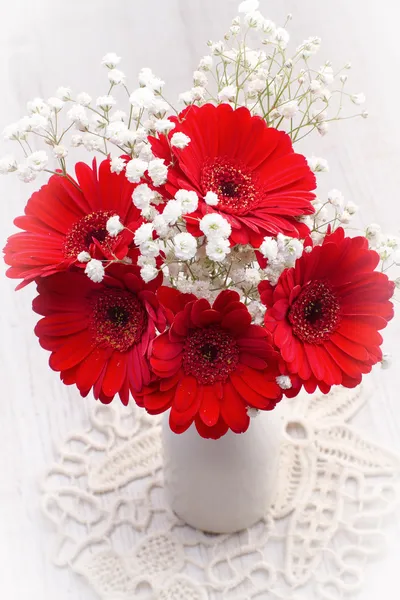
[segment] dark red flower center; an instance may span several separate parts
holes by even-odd
[[[258,204],[261,193],[256,177],[243,165],[231,159],[223,157],[211,158],[207,159],[203,167],[201,175],[201,184],[204,195],[211,190],[219,196],[219,207],[227,212],[234,214],[241,214],[245,213]]]
[[[101,345],[111,346],[113,348],[122,352],[127,350],[133,345],[139,342],[147,325],[147,314],[142,304],[136,295],[124,290],[109,288],[95,293],[91,299],[91,329],[97,343]]]
[[[312,281],[301,292],[290,309],[288,316],[290,322],[291,322],[294,334],[303,341],[313,344],[319,344],[328,340],[333,332],[337,329],[341,319],[341,314],[340,305],[337,298],[328,284],[322,281]]]
[[[211,327],[191,330],[186,341],[183,353],[183,367],[186,374],[194,376],[201,385],[211,385],[218,381],[224,381],[228,378],[229,374],[235,370],[239,361],[239,349],[235,340],[228,332],[217,327]]]
[[[115,214],[115,212],[101,210],[89,214],[84,217],[75,223],[67,234],[64,244],[64,254],[66,258],[76,258],[80,252],[89,250],[91,243],[92,245],[96,239],[106,251],[110,252],[115,244],[115,238],[111,238],[107,232],[106,225],[109,218]]]

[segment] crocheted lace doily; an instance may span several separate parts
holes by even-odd
[[[349,422],[365,401],[361,392],[339,389],[327,397],[301,397],[291,401],[285,437],[281,446],[279,476],[277,480],[273,507],[262,521],[246,531],[231,535],[206,534],[186,526],[167,507],[163,493],[161,431],[160,420],[149,416],[133,403],[127,408],[114,404],[108,407],[96,405],[91,415],[88,429],[70,434],[61,446],[55,463],[46,475],[43,487],[44,512],[56,528],[54,560],[58,566],[67,567],[84,577],[102,600],[220,600],[231,599],[250,600],[319,598],[333,600],[357,593],[362,586],[365,563],[382,549],[384,519],[395,510],[399,487],[400,460],[396,456],[367,440]]]

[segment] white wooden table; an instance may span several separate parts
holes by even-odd
[[[0,46],[0,128],[24,115],[26,101],[34,96],[49,97],[59,85],[69,85],[78,92],[105,93],[105,74],[99,61],[107,51],[115,51],[124,58],[121,68],[133,79],[142,66],[149,66],[168,83],[167,92],[172,99],[191,85],[191,74],[200,56],[206,53],[205,40],[220,39],[236,12],[236,0],[120,0],[116,3],[105,0],[0,0],[1,23]],[[64,571],[57,571],[50,563],[50,527],[40,513],[38,481],[52,460],[53,444],[72,429],[81,427],[89,401],[81,399],[75,390],[64,387],[47,365],[47,355],[40,348],[32,331],[36,320],[28,305],[35,293],[32,287],[15,294],[13,282],[0,278],[0,369],[2,396],[0,409],[0,596],[9,600],[94,600],[94,595],[84,582]],[[378,220],[387,232],[400,235],[400,120],[398,116],[400,47],[397,42],[400,4],[383,0],[324,0],[281,0],[275,3],[262,1],[263,13],[282,23],[287,12],[293,12],[292,36],[297,44],[310,35],[320,35],[324,41],[320,60],[331,59],[338,65],[351,60],[354,67],[351,77],[354,92],[364,91],[368,99],[369,120],[339,124],[325,139],[309,139],[303,150],[329,159],[331,170],[321,182],[322,189],[339,188],[345,196],[363,207],[362,225]],[[366,421],[375,439],[400,452],[400,401],[398,389],[400,318],[385,333],[387,351],[398,352],[392,370],[383,372],[378,367],[370,379],[374,394],[366,413]],[[390,552],[382,562],[371,567],[362,600],[397,600],[400,562],[400,525],[392,522]],[[7,236],[13,232],[12,219],[20,213],[32,188],[10,176],[0,180],[1,209],[0,240],[3,246]],[[15,150],[1,141],[1,154]]]

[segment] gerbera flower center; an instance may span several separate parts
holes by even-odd
[[[195,329],[190,332],[185,344],[183,355],[183,367],[186,374],[194,376],[200,384],[207,385],[211,385],[218,381],[225,381],[228,377],[230,373],[236,369],[239,359],[239,348],[234,338],[226,331],[216,327]]]
[[[122,352],[128,350],[131,346],[140,341],[147,324],[147,314],[140,300],[133,294],[125,290],[109,288],[95,293],[91,299],[91,329],[97,343],[103,345],[107,345]]]
[[[201,182],[202,190],[204,194],[211,191],[217,194],[219,199],[219,207],[228,212],[234,214],[239,214],[246,213],[257,204],[260,197],[260,191],[255,176],[243,165],[231,159],[223,157],[215,157],[217,158],[207,159],[203,167],[201,175]]]
[[[289,311],[288,318],[292,325],[294,334],[303,341],[313,344],[319,344],[329,340],[330,336],[337,328],[341,319],[341,312],[339,303],[337,298],[328,284],[322,281],[313,281],[306,286],[301,292]]]
[[[109,218],[115,214],[115,212],[101,210],[89,214],[84,217],[75,223],[67,234],[64,244],[64,254],[66,258],[76,258],[80,252],[89,250],[91,244],[96,240],[103,246],[105,250],[109,252],[115,244],[115,238],[111,238],[107,232],[106,225]]]

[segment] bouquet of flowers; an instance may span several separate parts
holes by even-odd
[[[51,353],[49,363],[67,385],[75,384],[84,398],[92,391],[95,398],[108,404],[118,395],[124,405],[132,399],[152,415],[170,410],[170,428],[180,434],[194,424],[201,437],[218,439],[230,429],[237,434],[248,430],[250,418],[260,410],[271,410],[285,396],[295,396],[300,390],[328,392],[332,386],[356,387],[376,363],[384,361],[381,332],[393,315],[392,297],[395,286],[384,271],[400,260],[397,239],[383,234],[375,223],[352,238],[344,230],[358,208],[333,189],[326,198],[316,197],[316,175],[328,169],[325,159],[307,158],[297,151],[297,143],[308,134],[325,135],[333,121],[367,115],[361,108],[365,95],[347,91],[349,65],[338,71],[330,64],[312,66],[322,40],[310,37],[291,52],[286,25],[278,27],[259,12],[259,0],[245,0],[222,42],[208,43],[209,51],[193,74],[193,87],[180,95],[177,109],[163,95],[164,82],[148,68],[141,69],[137,88],[130,90],[116,53],[107,54],[102,61],[108,76],[109,92],[93,101],[86,91],[75,95],[65,86],[45,102],[38,97],[28,103],[28,115],[5,129],[4,136],[18,144],[24,157],[7,156],[0,161],[0,173],[14,173],[27,184],[44,172],[51,177],[27,202],[25,214],[14,219],[21,231],[9,237],[4,252],[10,278],[20,279],[19,288],[35,281],[38,293],[32,309],[41,316],[34,330],[42,347]],[[71,168],[68,163],[69,146],[86,148],[91,157]],[[119,95],[128,109],[115,108]]]

